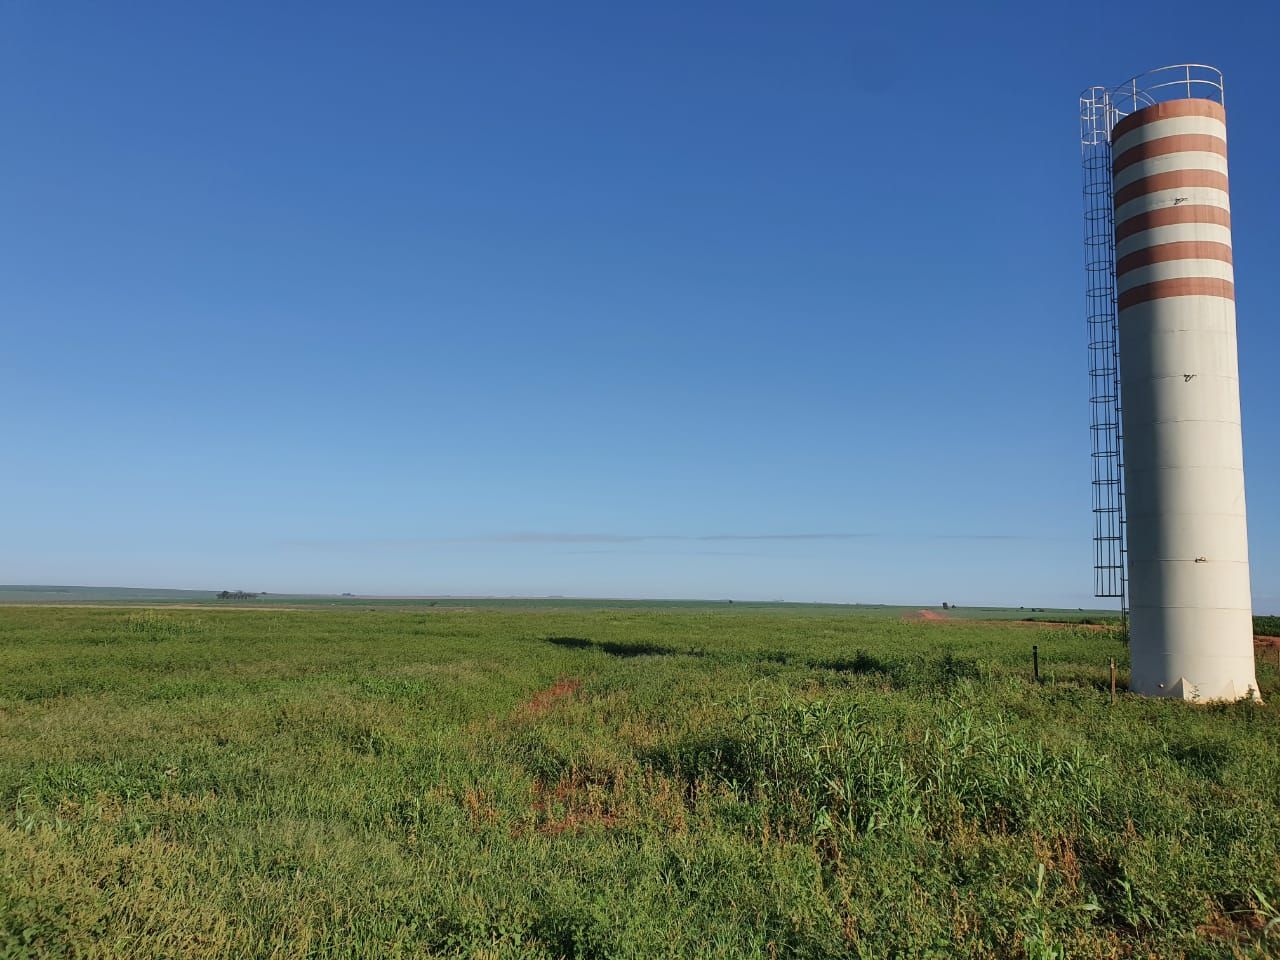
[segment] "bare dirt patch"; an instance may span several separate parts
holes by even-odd
[[[571,677],[565,677],[558,680],[548,687],[536,692],[526,701],[518,706],[515,711],[515,716],[527,719],[533,719],[543,716],[558,705],[572,700],[582,688],[582,680]]]
[[[942,622],[950,619],[943,614],[937,611],[928,609],[920,609],[912,613],[911,612],[903,614],[903,619],[910,622]]]
[[[618,781],[595,780],[575,770],[551,787],[535,780],[532,810],[536,819],[536,828],[539,832],[550,835],[573,833],[592,828],[609,828],[617,826],[621,820],[622,790]]]

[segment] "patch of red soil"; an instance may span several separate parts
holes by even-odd
[[[1261,635],[1255,635],[1254,639],[1255,645],[1263,647],[1280,647],[1280,637]]]
[[[572,699],[582,687],[582,680],[574,678],[561,678],[550,686],[537,692],[528,700],[516,708],[515,716],[531,719],[542,716],[561,703]]]
[[[543,834],[554,835],[577,832],[590,827],[615,827],[620,819],[616,812],[618,800],[618,785],[592,784],[577,774],[569,774],[549,789],[540,781],[535,781],[532,807],[537,819],[536,829]]]
[[[912,622],[935,622],[944,621],[948,619],[945,615],[936,611],[927,609],[920,609],[913,613],[907,613],[903,615],[903,619]]]
[[[1260,911],[1239,911],[1234,914],[1219,914],[1196,928],[1198,934],[1206,939],[1246,944],[1256,939],[1257,935],[1265,929],[1266,921]]]

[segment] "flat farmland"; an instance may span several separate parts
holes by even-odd
[[[1280,681],[1272,659],[1258,666],[1266,704],[1198,706],[1109,695],[1108,659],[1128,670],[1125,641],[1115,628],[907,617],[898,611],[780,605],[368,607],[355,604],[284,609],[0,606],[0,957],[1248,957],[1280,952]],[[1031,646],[1039,647],[1042,683],[1031,679]]]

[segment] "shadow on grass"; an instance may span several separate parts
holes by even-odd
[[[841,673],[863,674],[872,673],[890,673],[891,666],[882,660],[862,651],[858,651],[852,657],[844,657],[830,658],[812,661],[811,665],[815,667]]]
[[[918,687],[949,689],[962,679],[979,679],[981,672],[975,660],[957,657],[949,653],[934,657],[917,656],[899,659],[881,659],[861,650],[847,656],[822,658],[799,656],[776,650],[750,653],[719,653],[694,649],[680,649],[648,642],[630,642],[604,641],[568,636],[547,636],[545,642],[562,648],[578,650],[597,650],[611,656],[625,658],[644,656],[685,656],[727,663],[753,663],[823,670],[850,675],[878,675],[899,688]]]
[[[546,642],[559,647],[573,649],[594,649],[616,657],[659,656],[686,655],[699,656],[703,655],[695,651],[683,651],[661,645],[644,642],[633,642],[597,641],[578,637],[552,636],[544,638]]]

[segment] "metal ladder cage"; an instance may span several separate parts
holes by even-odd
[[[1111,143],[1110,132],[1117,115],[1109,90],[1095,85],[1080,96],[1080,120],[1086,291],[1086,315],[1090,385],[1090,422],[1094,532],[1094,594],[1098,597],[1119,597],[1123,617],[1127,612],[1126,531],[1124,507],[1122,411],[1120,389]]]

